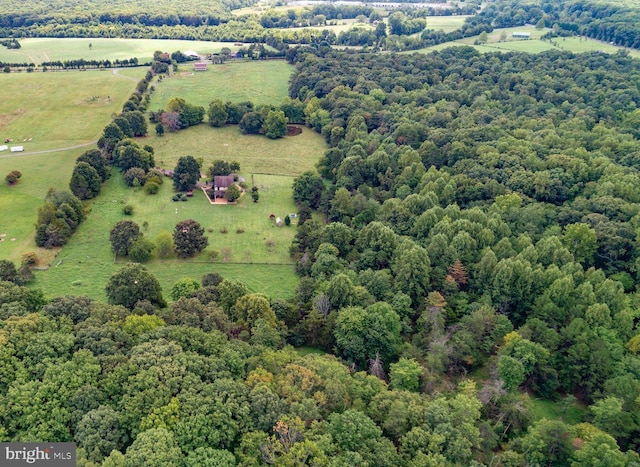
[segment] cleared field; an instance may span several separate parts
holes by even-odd
[[[449,42],[418,50],[418,52],[428,53],[454,46],[471,46],[483,53],[502,51],[519,51],[531,53],[538,53],[553,49],[562,50],[578,53],[597,51],[609,53],[615,53],[619,50],[627,50],[632,57],[640,58],[640,51],[617,46],[591,39],[578,37],[556,38],[544,41],[539,38],[550,29],[537,29],[533,26],[497,29],[488,35],[488,40],[485,44],[477,45],[473,43],[477,41],[478,35],[456,41]],[[514,32],[531,32],[531,40],[514,39],[511,37]],[[504,31],[507,40],[500,40]]]
[[[465,21],[468,16],[426,16],[427,25],[427,29],[434,30],[441,30],[445,32],[449,32],[457,30],[461,28]]]
[[[295,226],[278,228],[268,216],[272,213],[281,217],[296,210],[290,194],[293,177],[254,175],[255,182],[260,188],[260,201],[254,204],[249,196],[243,196],[237,205],[210,205],[203,193],[198,190],[188,202],[172,202],[173,190],[169,179],[165,180],[158,195],[148,196],[143,191],[126,188],[119,174],[114,173],[93,205],[91,213],[68,245],[63,248],[48,271],[38,271],[33,286],[40,288],[48,295],[73,294],[85,294],[97,298],[104,298],[104,287],[110,276],[127,261],[114,261],[109,242],[109,231],[116,222],[123,219],[122,209],[125,204],[134,206],[134,214],[128,218],[142,226],[146,222],[149,226],[143,230],[146,237],[153,240],[162,229],[171,232],[176,223],[185,219],[195,219],[205,227],[210,244],[206,251],[193,260],[170,259],[152,260],[148,265],[149,270],[158,277],[165,292],[180,277],[200,278],[204,273],[216,271],[227,277],[244,281],[252,290],[261,291],[280,297],[292,296],[297,280],[287,251],[295,232]],[[210,254],[214,251],[219,252],[215,258]]]
[[[241,172],[248,176],[252,173],[264,173],[295,176],[312,169],[327,148],[322,137],[308,128],[303,128],[303,132],[296,136],[288,136],[281,139],[273,140],[257,135],[243,135],[237,126],[229,125],[222,128],[213,128],[205,123],[176,133],[165,133],[163,137],[149,136],[143,142],[154,147],[156,163],[165,168],[173,168],[180,156],[189,155],[204,159],[203,171],[207,170],[213,160],[220,159],[240,162]]]
[[[211,101],[216,98],[236,102],[249,100],[256,104],[279,104],[283,98],[288,95],[288,80],[295,69],[283,60],[269,60],[267,61],[253,61],[227,62],[223,64],[209,65],[208,70],[204,72],[193,72],[193,67],[188,64],[181,64],[179,72],[157,84],[149,108],[153,109],[164,108],[169,99],[176,97],[181,97],[191,104],[202,105],[206,109]]]
[[[83,151],[79,150],[48,154],[0,159],[0,174],[2,178],[0,185],[0,235],[5,234],[5,237],[0,237],[0,259],[9,259],[19,264],[21,255],[26,252],[36,250],[34,239],[34,227],[37,216],[37,211],[42,204],[47,191],[51,187],[68,189],[68,185],[75,160]],[[23,174],[18,184],[10,188],[4,181],[4,176],[12,170],[19,170]]]
[[[6,234],[0,242],[0,258],[19,262],[23,253],[36,250],[33,238],[37,212],[49,188],[67,189],[76,158],[84,151],[94,147],[92,141],[98,138],[103,128],[113,113],[118,112],[124,102],[135,87],[135,82],[145,74],[143,69],[126,69],[126,76],[117,76],[110,72],[14,73],[0,75],[0,141],[11,139],[10,145],[23,145],[26,152],[20,153],[0,152],[0,234]],[[23,173],[19,183],[10,188],[4,181],[4,176],[12,170],[17,170]],[[30,152],[59,148],[64,148],[90,142],[88,146],[70,150],[36,154]],[[45,258],[51,253],[43,252]]]
[[[119,75],[109,71],[26,73],[13,73],[0,75],[0,138],[3,142],[7,138],[12,140],[12,145],[23,145],[26,152],[70,147],[96,140],[112,114],[120,111],[129,94],[135,89],[135,82],[144,76],[146,69],[142,68],[128,69],[125,74]]]
[[[0,47],[0,62],[23,63],[33,63],[38,64],[49,61],[76,59],[109,60],[137,58],[141,62],[150,62],[155,51],[170,52],[191,50],[201,53],[210,53],[219,52],[224,46],[236,51],[239,47],[231,43],[203,41],[175,40],[145,39],[82,38],[29,38],[20,40],[21,49],[11,50]]]

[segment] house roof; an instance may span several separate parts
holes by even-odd
[[[214,176],[214,187],[218,189],[221,188],[226,188],[230,186],[230,185],[234,183],[234,177],[233,175],[229,175],[227,176]]]

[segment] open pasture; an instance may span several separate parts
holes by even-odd
[[[143,142],[154,147],[156,163],[167,169],[173,169],[181,156],[190,155],[203,160],[203,172],[207,171],[214,159],[219,159],[239,162],[242,174],[263,173],[296,176],[308,170],[313,170],[314,166],[326,149],[325,142],[320,135],[307,128],[303,128],[303,132],[296,136],[287,136],[281,139],[272,140],[260,135],[243,135],[237,125],[228,125],[222,128],[214,128],[205,123],[176,133],[167,133],[163,136],[149,136]]]
[[[189,103],[203,106],[207,108],[212,99],[219,98],[226,102],[252,101],[255,105],[266,104],[279,104],[288,94],[288,80],[295,69],[283,60],[269,60],[265,61],[229,61],[222,64],[209,65],[207,71],[194,73],[192,64],[186,63],[180,64],[180,71],[156,84],[149,108],[153,110],[165,107],[166,103],[173,97],[182,97]]]
[[[426,16],[427,25],[427,29],[432,30],[441,30],[445,32],[449,32],[457,30],[461,28],[465,21],[468,16],[462,15],[457,16]]]
[[[204,273],[216,271],[229,278],[242,280],[253,290],[266,292],[281,297],[291,294],[297,281],[288,252],[295,230],[294,226],[277,227],[269,217],[272,213],[281,217],[296,211],[291,196],[292,177],[255,175],[254,180],[260,191],[260,201],[254,204],[247,194],[235,205],[211,205],[200,190],[187,202],[172,202],[173,187],[167,178],[157,195],[146,195],[142,189],[126,188],[120,175],[115,173],[105,185],[101,194],[92,204],[92,211],[68,245],[64,247],[53,261],[49,270],[37,272],[34,286],[42,289],[47,295],[82,294],[104,299],[104,287],[110,276],[125,263],[126,259],[114,260],[109,241],[109,232],[115,223],[123,219],[122,209],[127,203],[135,208],[133,215],[127,217],[140,225],[145,236],[152,240],[163,230],[172,232],[176,223],[185,219],[196,219],[205,229],[210,242],[207,250],[194,259],[184,260],[173,257],[162,259],[155,257],[147,266],[152,273],[157,276],[166,294],[177,279],[184,277],[200,278]]]
[[[13,141],[9,145],[23,145],[26,153],[37,151],[65,148],[97,140],[111,115],[120,111],[129,94],[135,89],[136,82],[143,77],[146,70],[141,68],[121,70],[121,74],[116,74],[111,70],[100,71],[94,70],[82,72],[77,71],[37,73],[12,73],[0,75],[0,138],[3,142],[7,138]],[[7,154],[2,152],[0,157]]]
[[[488,35],[488,41],[484,44],[474,44],[480,36],[475,36],[445,43],[419,50],[418,52],[426,53],[451,47],[464,45],[471,46],[483,53],[502,51],[506,52],[513,51],[518,51],[530,53],[538,53],[550,50],[564,50],[576,53],[599,51],[610,53],[615,53],[619,50],[627,50],[632,57],[640,58],[640,51],[617,46],[596,40],[582,37],[559,37],[548,40],[541,40],[540,37],[550,30],[548,29],[537,29],[533,26],[497,29]],[[531,39],[527,40],[511,38],[514,32],[531,32]],[[507,40],[501,40],[504,31]]]
[[[93,60],[120,60],[136,58],[142,63],[151,61],[155,51],[171,52],[192,50],[202,54],[219,52],[224,46],[236,51],[239,47],[231,43],[221,42],[178,40],[143,39],[98,38],[28,38],[20,39],[21,49],[11,50],[0,46],[0,62],[21,63],[33,63],[38,64],[49,61],[78,59]]]
[[[36,249],[34,241],[34,226],[38,211],[49,188],[67,189],[76,158],[84,151],[95,147],[94,143],[112,114],[119,111],[123,103],[134,88],[137,80],[145,74],[143,69],[122,70],[123,75],[97,71],[48,73],[13,73],[0,75],[0,100],[3,104],[0,111],[0,142],[10,138],[9,146],[22,145],[26,152],[12,153],[8,151],[0,152],[0,235],[6,234],[0,242],[0,258],[19,262],[22,254]],[[16,185],[9,187],[4,181],[4,176],[13,170],[19,170],[23,176]],[[56,149],[80,146],[74,149],[56,151]],[[50,253],[42,251],[45,257]],[[51,152],[36,153],[47,150]]]

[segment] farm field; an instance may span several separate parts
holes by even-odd
[[[0,79],[0,99],[3,104],[0,113],[0,140],[11,139],[10,145],[23,145],[25,153],[0,152],[0,174],[2,178],[13,169],[23,173],[19,183],[12,187],[4,183],[0,184],[0,209],[2,216],[0,223],[0,235],[5,234],[0,243],[0,259],[9,259],[19,263],[22,254],[35,249],[33,237],[36,214],[49,188],[67,189],[75,160],[82,152],[93,147],[105,124],[113,113],[120,111],[122,104],[134,88],[136,83],[146,72],[142,69],[121,70],[122,75],[99,71],[78,72],[1,74]],[[77,149],[33,154],[35,152],[85,144]]]
[[[2,105],[0,112],[0,138],[3,142],[8,138],[12,140],[11,145],[23,145],[26,153],[37,151],[64,148],[97,140],[111,115],[120,111],[129,94],[135,89],[135,83],[144,76],[146,69],[142,68],[119,70],[117,75],[113,70],[77,72],[19,73],[1,74],[0,79],[0,101]],[[0,153],[1,158],[7,153]]]
[[[207,231],[210,246],[199,256],[191,261],[174,258],[160,260],[154,259],[146,266],[160,281],[164,291],[168,292],[172,284],[181,277],[191,277],[198,279],[207,272],[219,272],[225,277],[242,280],[253,290],[268,292],[280,297],[293,292],[297,280],[287,252],[296,230],[294,226],[278,228],[268,216],[273,213],[281,217],[296,210],[291,195],[292,177],[282,176],[254,175],[255,183],[260,189],[260,201],[254,204],[247,194],[235,205],[211,205],[200,190],[187,202],[172,202],[173,187],[167,178],[157,195],[149,196],[142,189],[134,190],[126,187],[120,175],[114,171],[112,178],[104,185],[103,191],[93,204],[91,213],[72,239],[60,252],[47,271],[38,271],[33,286],[52,296],[66,294],[84,294],[104,300],[104,287],[109,277],[126,263],[125,259],[115,261],[110,249],[109,232],[115,223],[123,219],[122,209],[125,204],[133,205],[134,215],[126,217],[141,226],[149,224],[143,232],[151,241],[163,230],[171,232],[176,223],[185,219],[196,219]],[[212,258],[212,251],[218,252],[216,258]]]
[[[76,59],[111,60],[137,58],[142,63],[151,61],[154,52],[158,50],[171,53],[178,50],[182,51],[193,50],[199,53],[210,53],[219,52],[224,46],[236,51],[239,47],[231,43],[221,42],[178,40],[143,39],[89,38],[27,38],[20,40],[21,48],[16,50],[0,48],[0,62],[23,63],[33,63],[38,64],[49,61]],[[91,50],[88,44],[92,45]]]
[[[619,50],[627,50],[632,57],[640,58],[640,51],[620,47],[592,39],[576,37],[560,37],[544,41],[539,38],[549,29],[540,30],[531,26],[513,28],[497,29],[488,35],[487,43],[478,45],[474,44],[478,36],[471,37],[445,43],[419,50],[416,52],[428,53],[433,51],[440,50],[453,46],[459,46],[466,45],[471,46],[483,53],[502,51],[517,51],[531,53],[538,53],[555,49],[579,53],[595,51],[602,51],[608,53],[615,53]],[[510,34],[517,32],[530,32],[532,37],[528,40],[512,39]],[[500,37],[503,30],[507,33],[507,41],[501,41]]]
[[[461,28],[465,21],[468,16],[462,15],[457,16],[426,16],[427,25],[427,29],[432,30],[441,30],[445,32],[450,32]]]
[[[171,97],[182,97],[189,103],[202,106],[206,109],[211,101],[216,98],[236,102],[250,100],[256,105],[265,104],[277,104],[288,95],[288,80],[295,69],[283,60],[270,60],[268,61],[247,61],[227,62],[223,64],[209,65],[207,71],[194,73],[192,65],[186,63],[180,65],[180,71],[156,84],[149,108],[153,110],[163,108]]]
[[[296,136],[288,136],[283,139],[273,140],[257,135],[243,135],[236,125],[228,125],[222,128],[214,128],[205,123],[173,134],[167,133],[163,136],[149,136],[143,142],[154,147],[156,163],[167,169],[173,168],[181,156],[188,155],[203,159],[204,163],[202,170],[206,171],[214,160],[219,159],[239,162],[242,173],[247,175],[247,182],[252,173],[263,173],[296,176],[308,170],[313,170],[314,166],[326,149],[325,142],[320,135],[307,128],[303,128],[303,132]]]
[[[51,251],[38,250],[41,265],[50,265],[47,271],[37,271],[33,287],[40,288],[49,296],[64,294],[84,294],[104,300],[104,287],[110,276],[126,263],[126,259],[114,260],[109,241],[109,232],[115,223],[123,219],[122,208],[128,204],[134,207],[134,214],[129,218],[143,227],[145,236],[152,240],[163,230],[171,232],[178,221],[191,218],[200,222],[207,231],[210,243],[206,251],[195,259],[153,258],[147,267],[160,281],[166,294],[177,279],[188,276],[198,279],[205,273],[216,271],[229,278],[241,280],[252,290],[282,297],[293,294],[297,280],[288,250],[295,233],[295,226],[277,228],[269,214],[281,217],[297,211],[290,194],[293,177],[313,168],[326,148],[323,138],[305,127],[300,135],[273,140],[258,135],[244,136],[235,125],[215,129],[205,123],[179,132],[157,136],[151,131],[148,137],[138,139],[138,144],[154,146],[156,164],[172,169],[180,157],[187,154],[203,160],[203,174],[215,159],[236,160],[242,165],[240,173],[251,187],[252,182],[260,188],[260,201],[254,204],[249,196],[245,196],[235,205],[211,205],[202,192],[196,191],[188,202],[172,202],[173,186],[167,178],[156,196],[146,195],[143,190],[130,189],[125,186],[120,174],[115,171],[98,198],[90,203],[91,213],[68,244],[54,258]],[[176,75],[163,81],[155,92],[151,108],[162,107],[170,97],[183,97],[189,102],[207,107],[210,100],[217,97],[227,100],[252,100],[257,103],[279,103],[286,94],[286,86],[291,68],[282,61],[244,62],[211,67],[209,72],[192,76]],[[33,222],[48,187],[46,179],[39,182],[41,188],[29,211],[34,214],[23,227],[31,235],[27,247],[15,245],[12,257],[16,262],[24,252],[33,250]],[[58,187],[66,188],[75,159],[82,149],[65,158],[67,165],[58,181]],[[24,161],[43,162],[33,156],[25,156]],[[15,188],[27,186],[23,179]],[[109,119],[105,116],[101,128]],[[255,99],[259,89],[261,98]]]

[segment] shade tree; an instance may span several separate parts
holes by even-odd
[[[142,235],[140,228],[134,221],[127,220],[117,222],[111,229],[109,237],[112,250],[116,255],[127,256],[130,250],[134,244]]]
[[[162,290],[158,281],[144,266],[137,264],[127,264],[109,278],[105,290],[109,304],[120,305],[132,310],[139,301],[148,300],[151,304],[161,307],[167,306],[162,294]]]
[[[174,169],[173,180],[174,189],[177,191],[185,191],[193,189],[200,178],[200,165],[193,156],[183,156],[180,157],[176,166]]]
[[[205,234],[204,228],[196,221],[191,219],[187,219],[178,223],[174,228],[173,234],[174,250],[177,256],[183,258],[194,256],[203,251],[208,246],[208,239]]]

